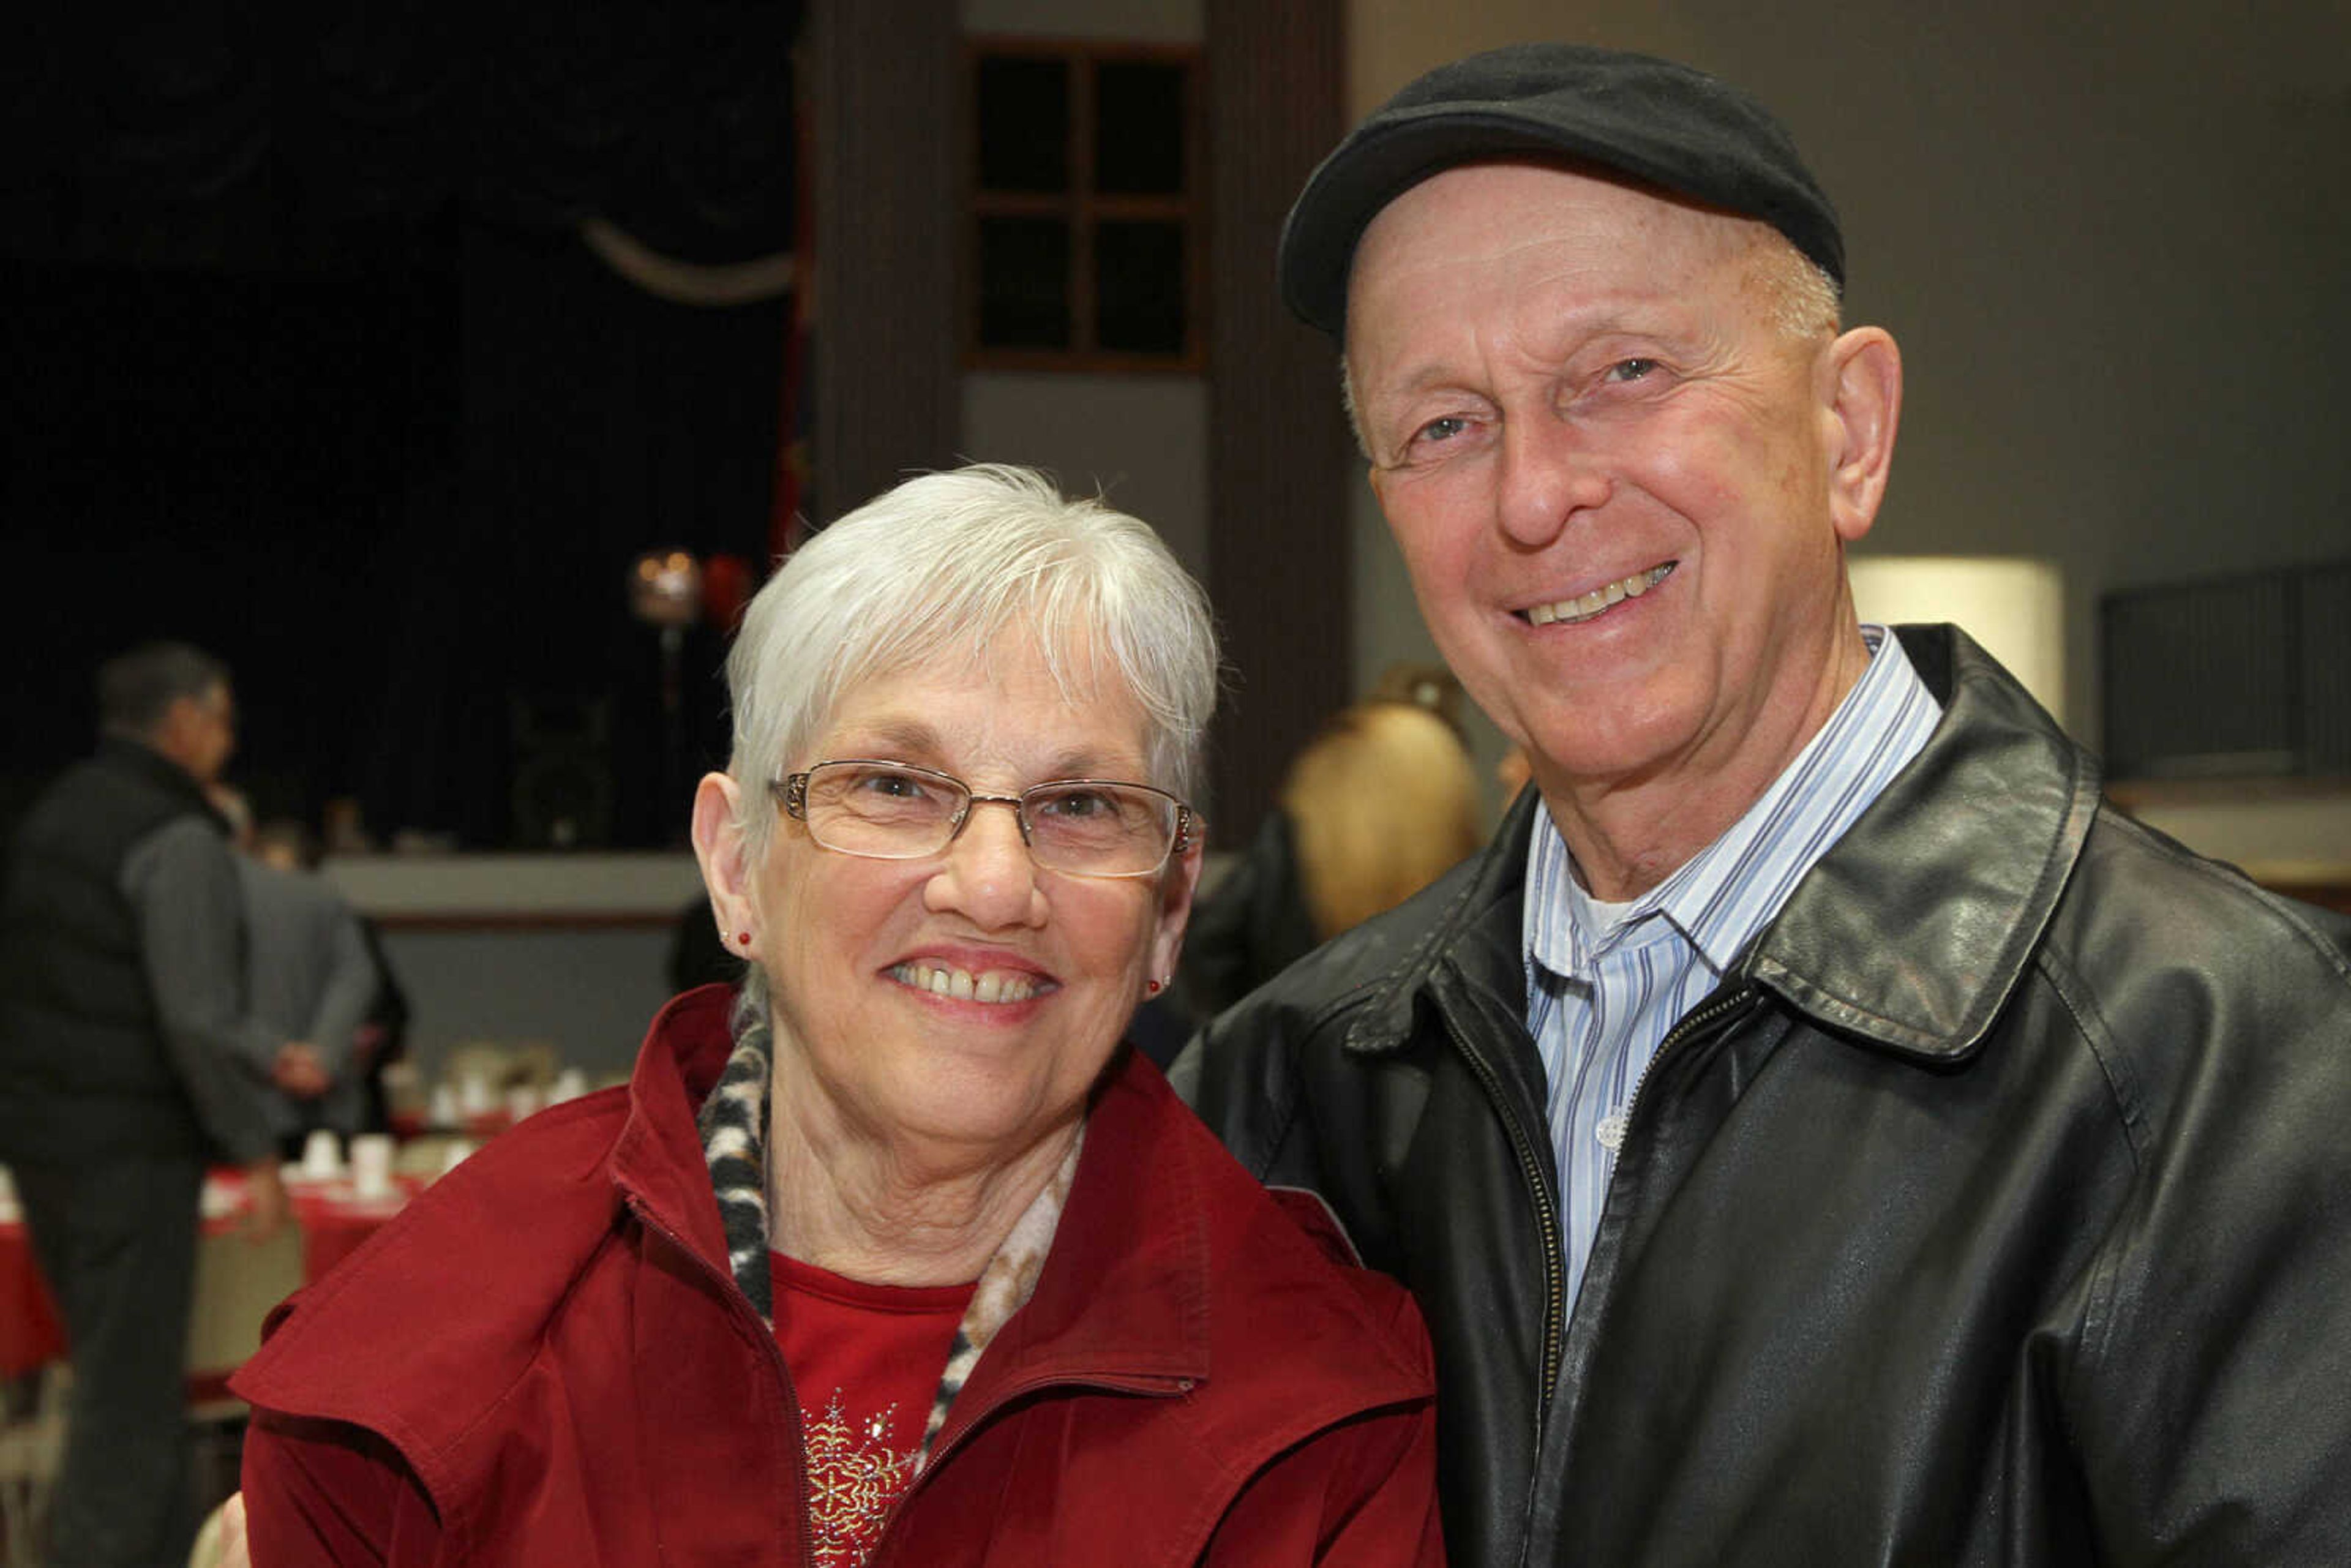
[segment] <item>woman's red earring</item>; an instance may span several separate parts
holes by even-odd
[[[747,929],[737,934],[737,942],[738,946],[747,947],[752,942],[752,933]]]

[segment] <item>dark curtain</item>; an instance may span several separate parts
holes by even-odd
[[[246,720],[238,775],[269,810],[315,816],[329,796],[358,796],[373,829],[437,831],[475,846],[545,840],[559,817],[575,841],[647,844],[677,838],[694,774],[726,749],[716,632],[697,627],[677,647],[679,706],[664,709],[662,643],[628,614],[623,576],[638,550],[663,545],[764,560],[789,298],[710,308],[660,300],[617,277],[578,237],[581,221],[599,217],[669,258],[719,265],[790,249],[796,203],[792,84],[797,5],[456,5],[444,4],[193,5],[138,24],[64,6],[8,23],[0,47],[0,514],[16,590],[0,647],[16,689],[0,809],[16,808],[47,773],[89,747],[95,663],[144,636],[188,636],[234,663]]]
[[[269,265],[332,256],[347,227],[392,217],[421,219],[454,201],[496,223],[565,225],[600,213],[664,254],[701,261],[735,260],[789,247],[793,206],[791,61],[800,6],[772,0],[460,5],[450,0],[193,1],[132,20],[120,7],[48,5],[17,17],[0,44],[0,181],[8,251],[20,256],[152,264]]]

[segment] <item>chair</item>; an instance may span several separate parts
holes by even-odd
[[[64,1431],[66,1394],[72,1377],[68,1365],[53,1364],[27,1375],[12,1386],[6,1422],[0,1426],[0,1550],[10,1567],[39,1562],[38,1545],[45,1533],[49,1494],[60,1460]],[[28,1390],[31,1397],[20,1413],[15,1394]]]
[[[188,1568],[251,1568],[246,1542],[242,1495],[232,1494],[208,1514],[197,1533],[188,1561]]]

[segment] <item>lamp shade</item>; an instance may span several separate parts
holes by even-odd
[[[2064,591],[2062,572],[2054,561],[2033,558],[1936,556],[1854,556],[1847,562],[1856,611],[1865,622],[1953,622],[1996,657],[2062,725],[2064,720]]]

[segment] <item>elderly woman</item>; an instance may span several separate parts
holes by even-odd
[[[678,998],[653,1024],[630,1085],[554,1109],[498,1139],[429,1191],[349,1265],[289,1301],[235,1386],[256,1407],[244,1465],[255,1563],[811,1564],[1424,1563],[1440,1560],[1433,1497],[1432,1383],[1423,1328],[1402,1291],[1352,1264],[1322,1216],[1259,1188],[1188,1113],[1121,1031],[1173,971],[1201,861],[1197,772],[1215,685],[1214,639],[1203,598],[1145,526],[1015,470],[980,467],[911,480],[820,534],[758,595],[730,660],[737,746],[728,771],[701,781],[692,833],[722,933],[751,964],[739,997],[715,987]]]

